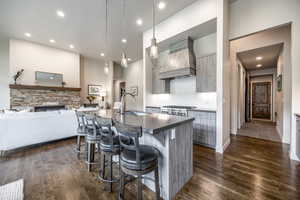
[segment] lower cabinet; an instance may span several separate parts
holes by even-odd
[[[300,116],[297,115],[296,118],[297,122],[296,120],[296,127],[297,125],[296,130],[296,154],[298,157],[299,159],[300,157]]]
[[[160,107],[146,107],[146,112],[151,113],[160,113],[161,111]]]
[[[215,148],[216,146],[216,112],[210,111],[195,111],[191,110],[193,111],[188,111],[188,116],[190,117],[194,117],[195,119],[193,123],[193,129],[194,131],[193,136],[193,140],[194,144],[197,144],[216,149]]]

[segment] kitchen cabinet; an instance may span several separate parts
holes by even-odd
[[[193,123],[193,140],[194,144],[197,144],[212,148],[216,148],[216,112],[214,111],[191,110],[190,110],[188,112],[188,116],[190,117],[194,117],[195,119]]]
[[[160,67],[157,66],[152,68],[152,93],[155,94],[159,94],[170,93],[170,80],[161,80],[160,77],[160,71],[161,71]]]
[[[298,157],[299,159],[300,157],[300,115],[296,115],[296,127],[297,125],[296,130],[296,154]]]
[[[160,113],[161,111],[160,107],[156,107],[148,106],[146,108],[146,112],[151,113]]]
[[[203,57],[197,58],[196,65],[196,91],[199,92],[215,92],[216,90],[216,55],[215,53]]]

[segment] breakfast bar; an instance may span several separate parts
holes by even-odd
[[[152,146],[158,149],[160,153],[159,160],[159,171],[161,190],[161,197],[166,200],[171,200],[190,179],[193,175],[193,122],[194,118],[187,117],[173,116],[165,114],[157,113],[154,114],[136,111],[129,111],[122,115],[108,110],[100,110],[97,114],[102,117],[111,118],[125,124],[135,126],[141,126],[143,130],[143,134],[140,143]],[[155,191],[154,183],[150,179],[145,179],[144,184],[153,191]],[[149,178],[153,179],[154,174],[148,174]]]

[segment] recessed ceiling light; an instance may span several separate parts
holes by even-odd
[[[258,68],[263,66],[261,65],[263,64],[257,64],[256,67],[258,67]]]
[[[104,53],[100,53],[100,56],[103,57],[106,55]]]
[[[55,43],[57,42],[53,39],[50,39],[49,42],[51,43]]]
[[[139,18],[139,19],[136,20],[136,24],[140,26],[143,24],[143,20]]]
[[[166,3],[162,1],[161,0],[158,4],[158,8],[161,10],[165,9],[166,5]]]
[[[27,37],[31,37],[31,34],[27,32],[23,34]]]
[[[56,13],[58,17],[63,18],[65,17],[65,13],[61,10],[57,10]]]
[[[127,39],[124,38],[120,41],[122,41],[122,43],[127,43]]]
[[[131,61],[131,58],[126,59],[129,61]]]
[[[74,49],[75,48],[73,44],[71,44],[68,46],[72,49]]]
[[[260,56],[259,56],[255,58],[257,59],[255,60],[262,60],[264,58]]]

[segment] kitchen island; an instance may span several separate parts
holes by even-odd
[[[159,160],[159,171],[161,190],[161,197],[166,200],[171,200],[190,179],[193,175],[193,122],[194,118],[187,117],[173,116],[165,114],[155,113],[155,114],[133,111],[127,112],[123,115],[118,114],[107,110],[100,110],[97,114],[103,117],[111,118],[125,124],[136,126],[141,126],[143,129],[143,135],[141,138],[140,143],[152,146],[158,149],[160,153]],[[152,181],[145,179],[144,184],[152,190],[155,191],[154,183]],[[153,179],[155,175],[152,173],[146,176],[148,176]]]

